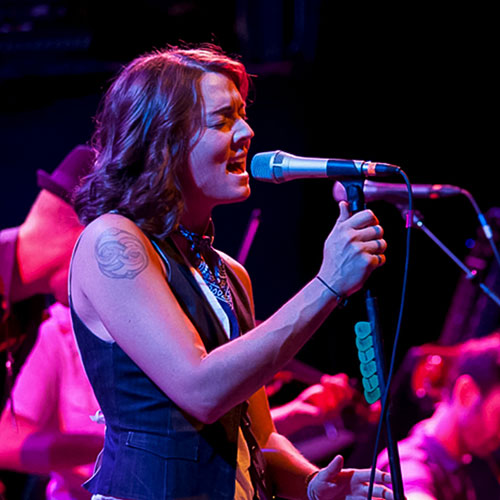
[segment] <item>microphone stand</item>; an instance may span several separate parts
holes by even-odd
[[[477,283],[476,276],[477,278],[477,272],[469,268],[462,262],[445,246],[443,242],[436,237],[425,225],[423,222],[423,218],[422,214],[414,210],[413,213],[413,220],[410,221],[412,227],[416,227],[424,232],[444,253],[450,257],[453,261],[465,274],[467,279],[478,284],[479,288],[498,306],[500,306],[500,299],[494,292],[481,282]],[[398,204],[397,206],[404,218],[409,220],[407,207]]]
[[[247,258],[256,233],[260,223],[261,209],[254,209],[251,213],[249,222],[239,251],[236,260],[244,266]]]
[[[368,288],[365,293],[366,310],[372,333],[378,377],[381,394],[385,394],[386,388],[386,364],[382,344],[382,339],[377,300]],[[385,414],[381,416],[384,420],[389,461],[393,491],[395,500],[405,500],[399,454],[396,442],[392,434],[391,423],[392,415],[389,395],[387,395],[387,402]],[[363,189],[364,179],[347,179],[341,181],[345,189],[350,210],[352,214],[360,211],[365,208],[365,202]]]

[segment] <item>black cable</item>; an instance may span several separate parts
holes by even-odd
[[[491,246],[493,253],[498,265],[500,266],[500,255],[495,243],[494,240],[492,231],[484,215],[481,211],[476,201],[471,193],[465,189],[461,189],[461,193],[469,200],[473,207],[476,213],[481,226],[486,237]]]
[[[413,223],[413,197],[411,184],[407,176],[403,170],[398,171],[406,183],[408,190],[408,211],[406,225],[406,251],[403,280],[401,298],[398,321],[394,339],[393,348],[391,356],[390,365],[385,388],[382,398],[382,406],[379,420],[374,448],[368,494],[367,500],[371,500],[373,491],[376,468],[376,462],[378,454],[378,448],[383,424],[387,410],[387,406],[391,382],[393,375],[396,357],[397,347],[399,340],[402,323],[407,287],[410,253],[411,231]]]

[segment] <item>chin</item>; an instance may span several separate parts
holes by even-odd
[[[247,200],[250,196],[251,192],[250,186],[248,184],[244,192],[241,197],[238,201],[243,201]]]
[[[251,193],[250,187],[248,185],[247,188],[238,195],[240,196],[236,196],[231,200],[227,202],[229,203],[233,203],[242,202],[248,199]]]
[[[226,197],[221,198],[217,200],[217,205],[223,205],[235,203],[242,202],[248,199],[251,193],[250,187],[248,185],[245,189],[240,188],[237,192],[232,193]]]

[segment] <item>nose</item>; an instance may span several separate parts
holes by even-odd
[[[251,140],[255,135],[253,130],[250,126],[248,122],[242,118],[239,118],[236,124],[235,129],[233,136],[233,141],[235,145],[239,145],[246,142]]]

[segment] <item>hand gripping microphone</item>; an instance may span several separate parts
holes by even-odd
[[[394,165],[366,161],[345,159],[330,159],[296,156],[279,150],[277,151],[259,153],[254,156],[251,162],[251,172],[254,179],[275,183],[280,183],[296,179],[313,178],[350,179],[370,177],[387,176],[396,174],[402,169]]]

